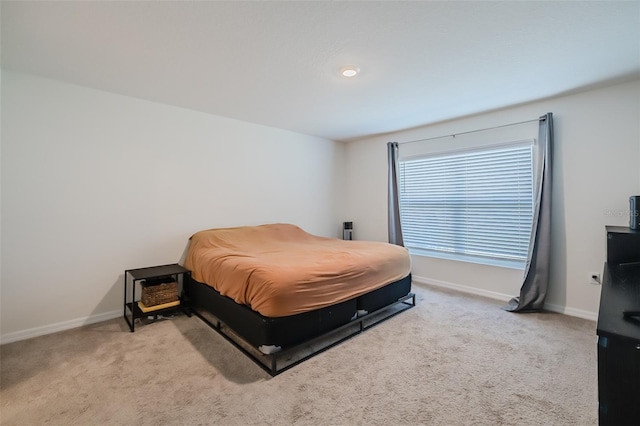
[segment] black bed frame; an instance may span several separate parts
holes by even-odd
[[[285,317],[266,317],[222,295],[210,286],[194,280],[189,276],[185,276],[183,291],[183,298],[194,313],[214,330],[241,351],[270,375],[274,376],[324,351],[401,312],[415,306],[415,296],[411,291],[411,273],[404,278],[361,296],[335,305],[312,311]],[[278,346],[282,349],[272,354],[265,354],[256,348],[263,346]],[[368,313],[354,318],[355,313],[364,311]],[[301,349],[303,347],[312,349],[305,355]],[[289,361],[279,367],[278,361]],[[210,318],[207,314],[211,314],[215,318]]]

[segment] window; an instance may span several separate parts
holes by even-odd
[[[400,206],[404,245],[413,253],[510,267],[523,268],[527,258],[533,213],[533,184],[532,141],[459,152],[434,155],[402,160],[400,164]]]

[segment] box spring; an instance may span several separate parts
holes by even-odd
[[[190,306],[196,310],[202,309],[210,313],[254,347],[274,345],[284,348],[292,346],[335,329],[349,322],[359,310],[365,310],[371,312],[396,302],[400,298],[409,294],[411,287],[411,274],[404,278],[356,298],[334,305],[320,309],[290,316],[273,318],[264,316],[252,310],[247,306],[238,304],[230,298],[223,296],[212,287],[194,280],[189,276],[185,276],[185,297]]]

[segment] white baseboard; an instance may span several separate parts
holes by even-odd
[[[568,307],[554,304],[545,303],[544,308],[549,311],[564,314],[570,316],[576,317],[593,321],[597,321],[598,317],[598,313]]]
[[[86,317],[33,328],[25,330],[13,332],[0,336],[0,344],[5,344],[40,336],[50,334],[104,321],[120,317],[123,313],[122,310],[116,310]],[[462,292],[481,296],[505,302],[507,302],[514,296],[505,294],[444,281],[427,278],[413,275],[412,279],[415,283],[450,289]],[[546,303],[544,308],[549,311],[594,321],[597,321],[598,313],[563,306]]]
[[[116,318],[123,316],[123,311],[121,310],[112,311],[93,315],[87,317],[70,320],[24,330],[8,333],[0,336],[0,344],[5,344],[40,336],[67,330]]]
[[[421,284],[430,285],[443,288],[451,289],[471,294],[482,296],[501,301],[508,302],[514,295],[509,295],[478,288],[471,287],[449,282],[427,278],[412,275],[412,281]]]
[[[449,282],[437,280],[416,276],[412,276],[412,279],[415,283],[450,289],[470,294],[478,295],[505,302],[508,302],[514,296],[497,292],[471,287]],[[564,314],[570,316],[576,317],[593,321],[597,321],[598,313],[553,304],[545,303],[544,309],[552,312]]]

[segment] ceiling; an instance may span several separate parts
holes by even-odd
[[[1,68],[29,73],[89,87],[334,140],[347,140],[419,126],[531,101],[640,75],[640,1],[506,1],[446,2],[292,1],[283,2],[243,1],[11,2],[1,1]],[[350,79],[338,75],[341,67],[352,64],[359,66],[362,73]]]

